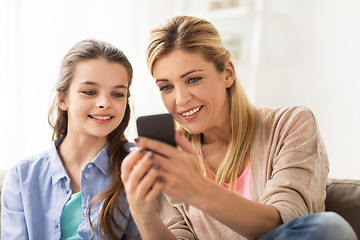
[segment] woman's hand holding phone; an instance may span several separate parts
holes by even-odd
[[[188,140],[182,135],[180,131],[176,131],[175,136],[176,148],[160,141],[155,140],[143,137],[138,138],[137,146],[146,149],[155,153],[153,158],[154,162],[160,166],[159,172],[159,177],[163,182],[162,192],[175,199],[178,201],[187,203],[192,205],[196,205],[196,200],[197,202],[205,185],[208,180],[203,175],[200,168],[199,163],[201,160],[199,155]]]

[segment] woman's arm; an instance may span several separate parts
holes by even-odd
[[[198,155],[186,138],[177,132],[175,136],[178,147],[177,149],[162,143],[144,138],[139,138],[138,145],[158,153],[154,157],[154,162],[159,163],[161,167],[160,175],[164,180],[163,192],[177,201],[195,206],[240,234],[250,239],[259,237],[267,233],[289,219],[312,212],[311,207],[322,196],[323,186],[326,182],[327,165],[327,159],[323,154],[321,142],[313,115],[309,110],[299,109],[297,111],[286,113],[290,116],[281,116],[279,120],[272,122],[277,130],[272,133],[271,148],[277,150],[270,154],[268,160],[273,169],[269,174],[263,194],[259,199],[260,203],[248,200],[204,177],[198,165],[199,159]],[[259,146],[259,151],[265,151],[263,145]]]
[[[225,189],[214,182],[204,177],[201,172],[199,166],[198,155],[186,138],[177,132],[175,136],[178,145],[178,149],[173,148],[159,142],[144,138],[140,138],[138,144],[143,147],[159,153],[154,155],[154,161],[161,165],[161,175],[164,179],[163,192],[172,198],[184,203],[195,206],[240,234],[250,239],[259,237],[270,231],[278,226],[282,223],[279,212],[273,206],[257,203],[246,199],[229,190]]]

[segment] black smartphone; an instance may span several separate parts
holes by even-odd
[[[171,114],[165,113],[163,114],[159,114],[142,116],[138,117],[136,121],[138,136],[142,136],[161,141],[171,145],[176,146],[174,135],[174,120]]]

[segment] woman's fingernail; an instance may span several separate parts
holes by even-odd
[[[157,162],[154,166],[155,169],[158,170],[160,169],[161,165],[158,163]]]
[[[135,138],[134,140],[137,144],[139,142],[139,138]]]
[[[159,177],[158,180],[160,183],[164,182],[164,181],[163,177]]]
[[[144,151],[145,149],[141,147],[138,148],[139,153],[145,152]]]
[[[181,130],[178,130],[179,135],[182,136],[183,135]]]
[[[154,157],[154,153],[152,152],[150,152],[149,158],[151,161]]]

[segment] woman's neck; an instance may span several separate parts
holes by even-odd
[[[202,134],[201,144],[201,148],[202,154],[205,160],[212,171],[216,172],[226,155],[231,139],[231,128],[227,129],[221,128],[212,130]]]

